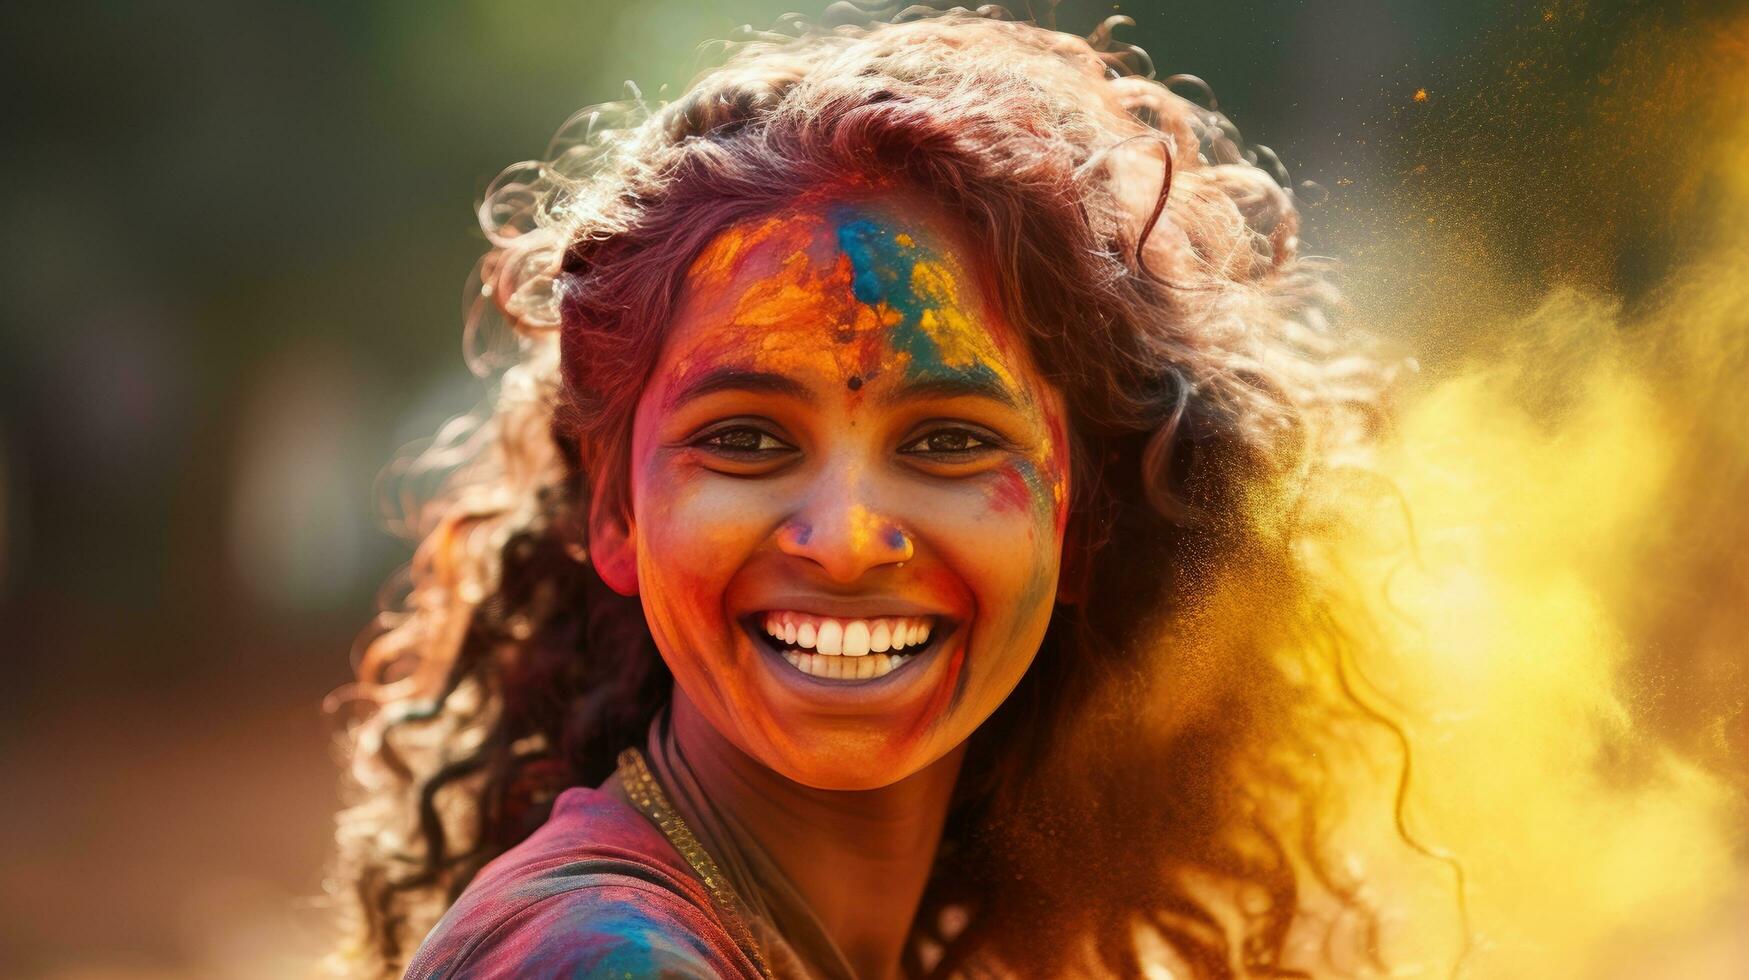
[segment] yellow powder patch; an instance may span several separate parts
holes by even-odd
[[[688,278],[704,282],[721,283],[729,277],[738,262],[747,252],[775,236],[787,224],[776,216],[763,219],[751,225],[738,224],[727,229],[714,238],[688,268]]]
[[[911,287],[914,294],[931,302],[931,306],[921,312],[918,326],[935,344],[944,365],[958,369],[969,369],[981,366],[995,374],[1014,391],[1023,391],[1004,364],[1001,354],[989,332],[971,320],[960,301],[957,279],[945,263],[938,261],[918,261],[913,266]]]

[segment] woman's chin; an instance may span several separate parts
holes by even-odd
[[[845,732],[835,727],[830,730],[808,730],[805,739],[799,738],[774,747],[763,761],[772,769],[791,781],[814,789],[836,791],[864,791],[881,789],[902,781],[924,768],[931,760],[918,744],[895,744],[895,740],[876,733]]]
[[[798,783],[823,790],[869,790],[891,785],[918,771],[953,746],[941,743],[950,726],[945,724],[954,707],[951,693],[959,682],[968,630],[956,627],[894,667],[868,678],[852,678],[852,668],[877,655],[831,657],[834,676],[821,674],[815,665],[758,637],[746,636],[753,655],[742,662],[757,674],[746,693],[755,716],[741,719],[740,728],[765,750],[756,753],[767,766]],[[826,660],[826,655],[815,654],[811,659]]]

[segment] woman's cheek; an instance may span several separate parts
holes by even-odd
[[[690,615],[697,623],[665,623],[666,631],[684,631],[687,625],[713,627],[720,616],[725,585],[757,544],[760,524],[755,507],[759,500],[754,481],[736,481],[693,467],[676,466],[648,469],[638,510],[640,585],[646,592],[646,604],[655,606],[665,618]]]
[[[940,535],[957,543],[954,564],[961,568],[975,596],[985,630],[993,629],[1002,644],[1019,638],[1034,621],[1036,611],[1052,598],[1060,546],[1052,487],[1035,458],[1019,457],[1006,461],[956,495],[950,506],[945,500],[932,509],[940,523]]]
[[[1005,599],[1013,614],[1002,642],[1019,642],[1054,601],[1063,529],[1064,509],[1061,502],[1066,490],[1055,456],[1048,449],[1041,457],[1018,457],[1006,462],[995,473],[987,492],[989,511],[1007,526],[1000,539],[1008,544],[1004,549],[1004,567],[1010,571]]]
[[[765,481],[733,477],[710,470],[683,451],[647,468],[641,494],[640,523],[645,525],[647,537],[672,550],[666,553],[671,558],[689,554],[704,557],[745,545],[745,538],[756,531],[763,509],[761,502],[771,499]]]

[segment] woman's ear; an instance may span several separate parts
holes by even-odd
[[[621,507],[603,503],[602,495],[598,494],[591,500],[588,533],[588,551],[592,566],[602,581],[621,596],[633,596],[638,593],[637,562],[635,536],[630,520],[623,515]]]

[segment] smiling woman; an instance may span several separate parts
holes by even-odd
[[[940,210],[921,199],[866,190],[850,201],[823,198],[727,227],[693,263],[658,361],[634,413],[629,512],[597,510],[591,528],[596,567],[616,592],[641,596],[649,628],[676,678],[675,714],[699,713],[733,745],[797,783],[827,789],[878,789],[924,769],[962,744],[1012,690],[1032,660],[1050,620],[1065,515],[1067,460],[1060,443],[1062,396],[1035,370],[1020,338],[957,258],[974,254]]]
[[[1325,518],[1310,488],[1365,446],[1388,374],[1325,321],[1331,290],[1298,256],[1294,198],[1238,147],[1225,120],[1136,73],[1146,58],[1101,32],[1085,40],[1008,19],[993,7],[884,23],[842,3],[825,20],[743,42],[672,105],[588,110],[561,134],[550,161],[512,170],[487,197],[481,293],[513,329],[496,409],[413,462],[455,469],[425,510],[409,599],[380,621],[351,688],[353,805],[341,815],[337,879],[352,884],[358,939],[335,962],[344,972],[428,977],[1132,975],[1155,966],[1197,976],[1310,975],[1344,958],[1315,909],[1356,915],[1359,963],[1379,963],[1373,915],[1317,844],[1335,780],[1320,753],[1372,717],[1348,696],[1340,649],[1304,568],[1303,547]]]

